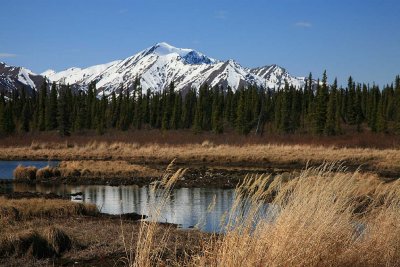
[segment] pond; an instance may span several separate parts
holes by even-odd
[[[76,186],[66,185],[55,185],[51,186],[47,185],[8,184],[0,185],[0,192],[6,193],[17,192],[27,192],[55,193],[61,195],[68,195],[72,193],[83,192],[82,197],[72,197],[72,201],[79,201],[96,204],[101,212],[112,214],[121,214],[134,212],[147,215],[152,213],[150,209],[158,206],[160,202],[160,197],[147,187],[129,186],[121,186],[115,187],[111,186],[93,185]],[[234,199],[235,194],[233,189],[201,188],[179,188],[172,191],[171,195],[167,200],[159,217],[155,218],[157,221],[177,224],[183,228],[190,228],[194,227],[207,232],[219,232],[221,228],[220,222],[226,212],[230,210]]]
[[[56,185],[32,184],[16,184],[6,183],[0,185],[0,193],[25,192],[54,193],[63,196],[69,196],[73,194],[81,192],[82,195],[71,197],[71,201],[75,201],[95,204],[101,212],[111,214],[121,214],[134,212],[140,214],[151,215],[156,208],[159,207],[162,200],[160,194],[154,193],[149,187],[127,186],[87,185],[66,185],[62,184]],[[161,213],[155,218],[149,218],[160,222],[164,222],[176,224],[183,228],[197,228],[206,232],[221,232],[224,226],[221,222],[223,218],[226,218],[227,212],[231,210],[235,196],[235,191],[232,189],[208,188],[179,188],[173,190],[163,206]],[[58,166],[58,161],[0,161],[0,175],[1,179],[13,179],[13,171],[18,165],[29,166],[33,166],[40,168],[47,166]]]
[[[58,165],[58,161],[0,161],[0,180],[9,179],[13,179],[13,172],[15,168],[19,165],[25,166],[25,167],[29,166],[33,166],[39,168],[37,169],[42,168],[48,166],[49,166],[53,167]]]

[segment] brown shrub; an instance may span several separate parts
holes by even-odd
[[[36,179],[36,176],[37,168],[32,166],[27,167],[21,166],[23,165],[18,165],[16,169],[13,171],[13,175],[16,181],[32,181]]]

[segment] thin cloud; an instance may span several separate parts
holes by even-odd
[[[12,58],[18,56],[16,54],[8,53],[0,53],[0,58]]]
[[[228,12],[224,10],[219,10],[221,11],[216,12],[214,16],[214,18],[221,20],[226,20],[228,17]]]
[[[298,23],[297,21],[294,25],[297,27],[304,28],[309,28],[313,26],[312,23],[304,21],[300,21]]]

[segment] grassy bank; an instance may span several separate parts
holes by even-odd
[[[185,260],[185,266],[336,266],[400,266],[400,181],[387,184],[377,181],[375,177],[358,173],[347,173],[341,168],[337,168],[332,165],[326,165],[316,169],[308,169],[297,175],[267,176],[249,176],[244,183],[236,189],[236,201],[227,216],[229,222],[223,235],[214,236],[202,243],[200,252],[192,251]],[[153,237],[154,225],[143,224],[143,235],[141,241],[132,245],[137,249],[130,256],[129,266],[143,266],[164,265],[177,266],[183,263],[178,261],[166,263],[160,255],[151,253],[165,249],[164,245],[156,242]],[[271,201],[266,217],[263,212],[266,201]]]
[[[67,200],[53,199],[46,199],[42,198],[14,199],[0,198],[0,266],[124,266],[125,247],[121,241],[122,237],[134,243],[139,239],[140,223],[127,216],[120,217],[99,214],[95,206],[71,202]],[[205,235],[197,231],[182,231],[171,225],[158,225],[154,235],[155,242],[161,244],[161,240],[168,247],[163,254],[164,260],[177,258],[176,250],[184,254],[186,250],[190,251],[199,246]],[[168,239],[164,239],[164,232],[170,232]]]
[[[86,160],[93,160],[114,161],[113,166],[99,165],[99,169],[105,167],[111,170],[115,168],[119,171],[125,171],[126,166],[121,166],[121,161],[126,161],[130,164],[147,165],[167,164],[176,157],[178,163],[190,165],[223,166],[231,166],[244,167],[255,166],[267,168],[272,167],[292,169],[301,169],[307,164],[316,166],[326,162],[341,160],[349,167],[355,169],[361,166],[361,171],[369,171],[396,178],[400,177],[400,149],[348,148],[339,148],[334,146],[294,145],[251,144],[245,145],[217,145],[209,141],[205,141],[201,144],[171,145],[152,144],[142,145],[135,143],[122,143],[90,142],[82,145],[66,143],[33,143],[29,146],[15,147],[5,147],[0,150],[0,159],[4,160],[9,159],[55,159],[69,161]],[[70,166],[79,163],[69,163]],[[129,168],[140,168],[136,167],[129,166]]]
[[[2,226],[0,234],[0,264],[21,266],[62,265],[74,265],[157,266],[369,266],[399,266],[400,259],[400,180],[385,183],[373,175],[347,171],[339,165],[324,165],[318,168],[310,168],[303,171],[272,176],[268,175],[250,175],[237,187],[233,207],[225,214],[228,221],[223,234],[208,235],[195,231],[182,231],[168,225],[163,225],[153,222],[133,222],[118,218],[98,216],[94,208],[62,200],[26,199],[0,199],[1,220]],[[164,173],[160,182],[152,186],[152,190],[159,190],[165,201],[170,195],[171,189],[185,174],[186,170],[175,171],[171,164]],[[152,219],[157,219],[167,202],[159,201],[150,210]],[[265,206],[268,202],[270,207],[265,214]]]
[[[0,196],[0,219],[2,222],[7,221],[11,222],[20,221],[25,221],[30,219],[39,217],[42,218],[67,218],[71,216],[83,215],[94,216],[98,213],[97,209],[95,205],[91,205],[56,199],[43,199],[39,198],[27,199],[8,199]]]
[[[222,134],[216,134],[209,132],[195,133],[191,130],[174,130],[162,131],[154,129],[144,129],[139,131],[135,130],[121,131],[108,131],[103,135],[99,135],[94,131],[87,131],[80,133],[74,133],[69,137],[62,137],[57,131],[51,132],[41,132],[23,133],[7,136],[3,136],[0,140],[0,147],[4,147],[29,146],[33,143],[44,144],[42,143],[71,144],[84,145],[94,141],[101,143],[130,143],[134,142],[140,145],[159,144],[163,144],[174,146],[196,144],[200,144],[205,141],[209,141],[217,145],[229,145],[233,146],[244,145],[264,145],[268,144],[279,145],[307,145],[344,147],[359,148],[372,148],[383,149],[400,148],[400,136],[391,134],[381,134],[373,133],[366,129],[360,132],[346,128],[346,134],[335,136],[322,136],[306,134],[274,134],[270,133],[259,136],[252,133],[246,136],[238,134],[232,129],[227,131]]]

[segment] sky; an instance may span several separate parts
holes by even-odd
[[[46,0],[0,0],[0,60],[10,65],[25,66],[38,74],[50,68],[58,71],[71,67],[86,67],[128,57],[159,42],[166,42],[174,46],[184,48],[192,48],[209,56],[221,60],[234,59],[245,67],[255,67],[273,64],[277,64],[287,69],[294,76],[307,76],[311,71],[314,77],[321,77],[325,69],[331,82],[336,76],[340,84],[345,85],[350,74],[357,82],[375,83],[381,85],[392,82],[396,75],[400,74],[400,1],[396,0],[196,0],[170,0],[166,1],[146,0],[70,0],[66,1]]]

